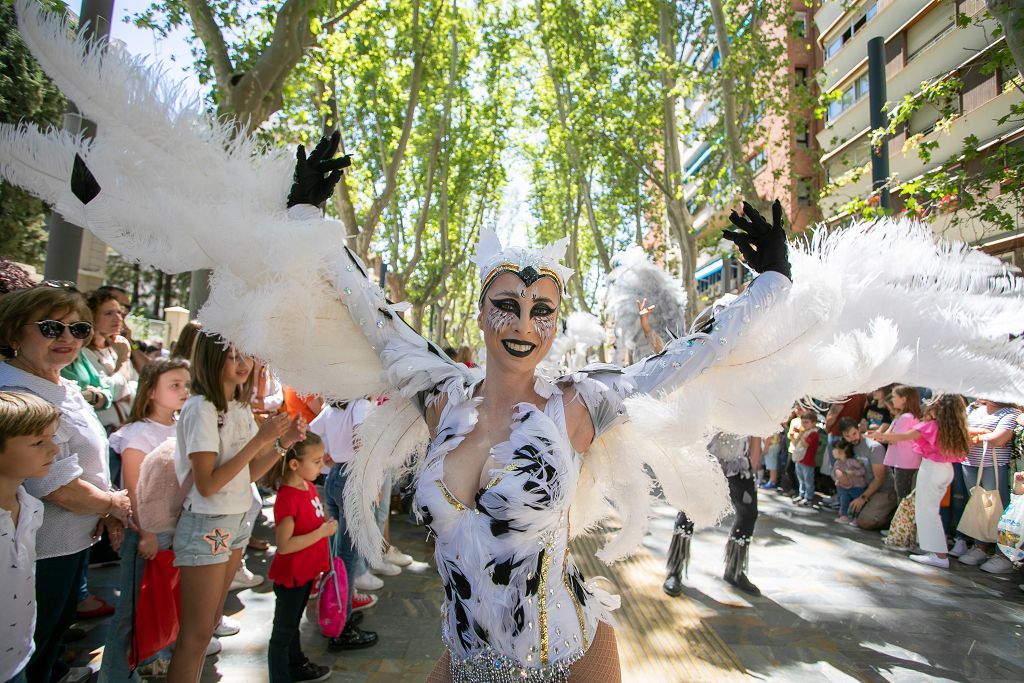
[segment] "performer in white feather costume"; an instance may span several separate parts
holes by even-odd
[[[198,315],[205,328],[268,362],[296,389],[340,400],[398,391],[361,429],[362,450],[353,463],[344,507],[359,546],[372,562],[384,546],[373,516],[373,504],[384,478],[427,441],[426,455],[417,459],[417,508],[437,537],[437,562],[445,587],[443,623],[448,665],[436,673],[458,680],[564,680],[571,670],[610,662],[617,676],[609,613],[618,600],[583,581],[568,550],[569,540],[614,513],[620,528],[598,556],[611,562],[633,552],[645,532],[655,479],[666,499],[700,526],[716,522],[728,509],[725,480],[704,446],[715,431],[747,435],[770,434],[798,397],[836,398],[894,381],[1024,403],[1024,353],[1007,335],[1024,330],[1021,284],[997,261],[960,245],[936,244],[926,227],[888,221],[817,235],[811,244],[791,250],[795,286],[789,287],[783,230],[750,212],[735,240],[750,266],[763,272],[706,332],[674,340],[661,353],[627,368],[595,365],[554,382],[534,379],[534,369],[552,342],[567,270],[559,265],[560,246],[541,251],[504,249],[489,235],[477,251],[484,281],[480,318],[488,349],[487,376],[455,364],[401,321],[401,306],[388,302],[344,243],[342,226],[301,201],[316,201],[337,165],[324,158],[298,165],[297,185],[316,188],[285,203],[290,164],[281,153],[258,157],[255,142],[211,121],[198,101],[182,102],[160,84],[157,72],[118,53],[101,53],[68,38],[64,25],[27,0],[16,0],[22,36],[45,70],[100,131],[92,141],[30,127],[0,126],[0,172],[130,257],[172,272],[213,268],[211,299]],[[71,192],[75,155],[81,158]]]

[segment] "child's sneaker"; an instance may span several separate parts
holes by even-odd
[[[760,488],[764,490],[773,490],[777,488],[777,484],[769,480],[760,485]]]
[[[965,540],[962,538],[957,538],[953,546],[948,553],[951,556],[959,558],[968,552],[968,547]]]
[[[294,683],[307,683],[325,680],[331,676],[331,669],[326,666],[315,664],[307,659],[302,665],[291,671],[291,678]]]
[[[840,515],[835,521],[838,523],[844,524],[848,524],[851,520],[848,516],[844,515]]]
[[[910,559],[918,563],[940,568],[949,568],[949,562],[947,558],[940,558],[934,553],[928,552],[921,555],[911,555]]]
[[[353,596],[352,601],[352,608],[353,612],[367,609],[373,606],[377,603],[378,599],[377,595],[356,592]]]
[[[959,558],[959,562],[971,566],[977,566],[988,560],[989,555],[986,551],[977,546],[975,546],[961,556]]]

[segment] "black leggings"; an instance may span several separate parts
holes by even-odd
[[[758,514],[756,490],[754,478],[748,474],[738,474],[726,477],[729,487],[730,498],[735,510],[735,519],[730,535],[730,539],[750,539],[753,535]],[[675,530],[685,530],[685,536],[692,535],[694,526],[684,512],[680,511],[677,516],[675,523]]]
[[[301,650],[299,626],[312,589],[312,581],[299,586],[287,587],[275,583],[273,587],[276,600],[272,632],[268,648],[269,679],[271,683],[292,683],[292,672],[299,668],[306,659]]]

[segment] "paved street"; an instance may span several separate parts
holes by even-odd
[[[779,495],[760,493],[761,510],[749,574],[766,595],[749,600],[720,580],[727,527],[699,532],[693,542],[694,556],[685,595],[672,601],[660,591],[663,561],[674,514],[666,507],[655,518],[643,552],[624,562],[606,568],[589,555],[600,539],[589,536],[577,544],[576,553],[588,576],[606,576],[623,598],[617,629],[624,679],[629,682],[731,680],[814,681],[1024,681],[1024,594],[1017,587],[1024,575],[992,576],[955,562],[951,571],[923,567],[881,546],[880,536],[833,523],[833,514],[795,507]],[[334,682],[423,681],[440,652],[437,610],[439,587],[423,532],[395,516],[391,522],[395,543],[421,561],[397,578],[386,578],[379,605],[368,612],[363,626],[379,632],[381,642],[374,648],[342,655],[325,653],[325,642],[310,624],[303,624],[303,645],[310,658],[332,665]],[[244,623],[242,634],[222,640],[225,651],[209,660],[202,680],[253,683],[267,681],[264,659],[273,611],[273,596],[265,586],[231,595],[226,611]],[[87,638],[73,652],[82,660],[89,656],[97,667],[104,624],[92,624]],[[112,569],[96,570],[92,584],[104,597],[112,598]],[[265,573],[267,558],[257,553],[248,563],[251,569]]]

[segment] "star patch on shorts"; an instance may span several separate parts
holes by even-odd
[[[203,537],[209,543],[212,554],[216,555],[230,550],[229,545],[231,534],[219,527],[214,529]]]

